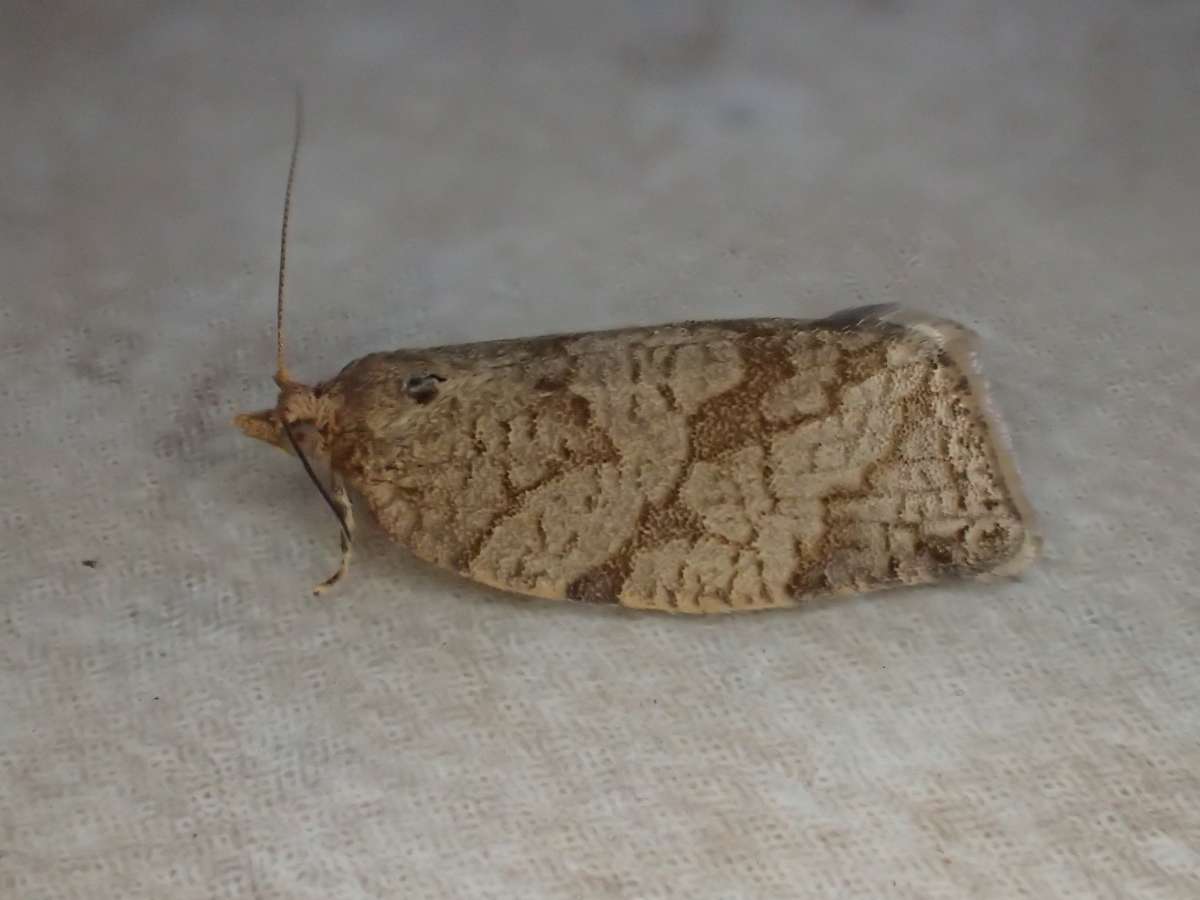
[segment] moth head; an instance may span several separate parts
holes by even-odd
[[[247,436],[264,442],[290,453],[295,452],[284,428],[285,421],[292,431],[292,435],[305,451],[321,456],[327,452],[324,435],[331,426],[333,417],[333,404],[316,390],[300,384],[287,384],[281,389],[276,407],[237,415],[233,423]]]

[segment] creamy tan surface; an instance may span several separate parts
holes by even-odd
[[[969,372],[966,342],[953,322],[906,326],[870,318],[844,325],[775,320],[696,323],[371,356],[350,366],[318,391],[327,407],[325,437],[335,467],[361,492],[385,530],[421,557],[502,589],[540,596],[681,612],[723,612],[795,605],[807,598],[990,572],[1031,556],[1033,538],[1004,473]],[[411,397],[405,385],[433,374],[440,381],[430,393]]]
[[[0,3],[0,899],[40,900],[1195,900],[1200,896],[1200,198],[1196,0],[765,0],[596,3],[583,0],[115,3]],[[417,560],[362,514],[353,566],[334,594],[310,596],[337,563],[338,528],[295,458],[244,437],[230,418],[275,404],[273,308],[294,76],[304,79],[309,103],[289,251],[289,368],[310,385],[372,351],[731,317],[818,318],[848,306],[892,301],[970,326],[1044,539],[1041,557],[1018,580],[954,580],[747,615],[683,616],[514,596]],[[809,414],[824,401],[812,390],[773,394],[761,408],[778,417]],[[714,361],[691,387],[701,396],[726,387],[728,366]],[[514,490],[538,484],[544,465],[512,468]],[[712,526],[740,542],[753,522],[737,515]]]

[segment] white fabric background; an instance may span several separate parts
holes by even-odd
[[[0,33],[0,254],[3,511],[0,523],[0,896],[15,898],[1169,898],[1200,897],[1200,296],[1200,9],[1195,2],[901,2],[620,5],[548,2],[385,6],[9,4]],[[310,129],[300,169],[290,277],[291,363],[310,381],[373,349],[697,317],[820,314],[863,302],[898,301],[973,325],[1047,539],[1045,559],[1020,583],[905,592],[799,612],[697,621],[515,600],[429,570],[368,529],[349,581],[328,600],[307,593],[336,561],[336,526],[293,459],[242,438],[228,423],[235,411],[270,405],[276,232],[291,129],[290,78],[306,84]]]

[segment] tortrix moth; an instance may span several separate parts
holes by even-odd
[[[695,322],[369,354],[313,388],[293,380],[284,366],[282,322],[287,229],[302,120],[299,103],[282,226],[277,311],[276,407],[236,417],[245,434],[298,454],[342,525],[342,566],[317,592],[345,574],[353,536],[348,486],[359,492],[386,533],[418,557],[488,585],[521,594],[683,613],[730,612],[797,605],[811,598],[938,581],[950,577],[1017,574],[1037,555],[1031,515],[975,368],[971,333],[955,323],[882,306],[861,308],[818,320],[759,319]],[[306,456],[329,463],[331,488],[322,487]]]

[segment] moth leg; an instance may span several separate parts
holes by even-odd
[[[330,495],[336,506],[342,528],[340,533],[341,557],[338,569],[328,578],[314,588],[314,595],[319,595],[342,579],[347,573],[352,553],[353,534],[355,525],[352,505],[343,480],[335,471],[331,476],[331,486]]]

